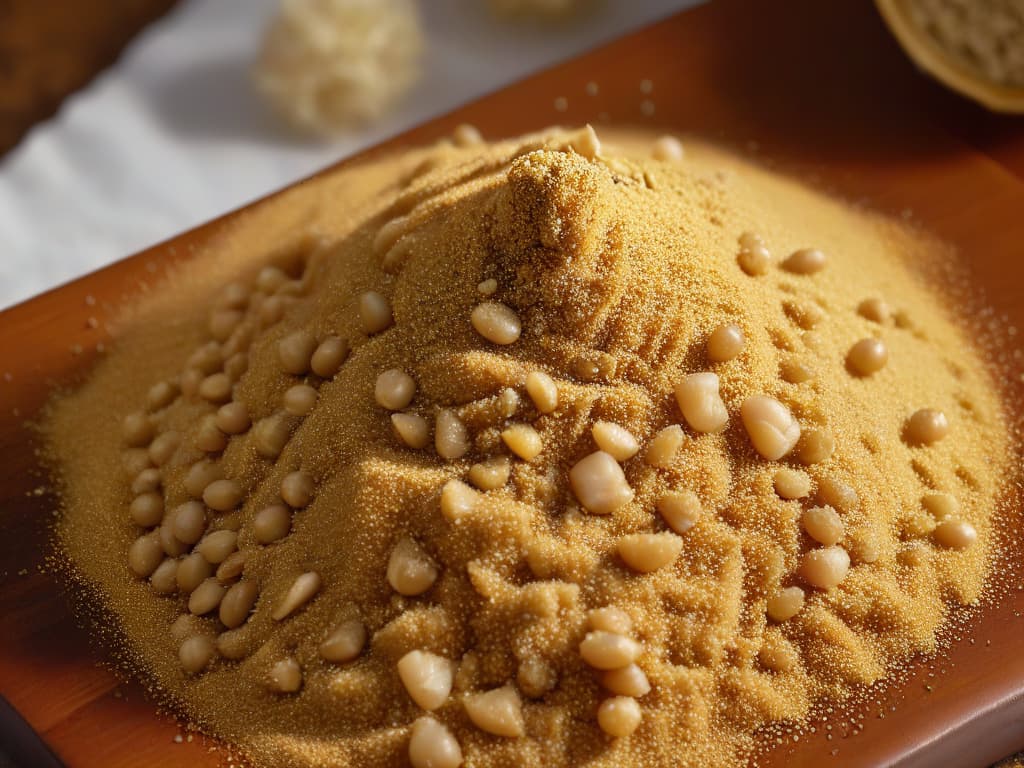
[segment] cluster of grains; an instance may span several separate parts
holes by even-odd
[[[419,77],[424,34],[415,3],[410,0],[282,0],[279,14],[268,27],[255,74],[256,84],[277,112],[297,128],[305,132],[326,135],[336,134],[358,124],[377,119],[393,108]]]
[[[974,0],[903,0],[915,23],[929,34],[937,47],[967,68],[996,83],[1017,88],[1024,87],[1024,2],[1020,0],[987,0],[981,3]]]
[[[55,403],[47,428],[66,499],[59,540],[77,574],[93,585],[122,628],[125,654],[199,724],[244,747],[260,765],[407,764],[415,767],[733,764],[761,725],[805,716],[814,700],[838,700],[915,652],[932,650],[949,605],[978,598],[992,546],[991,517],[1008,451],[998,400],[980,357],[904,263],[929,248],[896,226],[846,209],[791,182],[668,137],[609,154],[591,128],[487,146],[465,125],[451,147],[342,171],[269,204],[218,244],[219,268],[199,263],[144,306],[113,352],[79,391]],[[253,268],[252,249],[299,225],[319,234],[282,246]]]

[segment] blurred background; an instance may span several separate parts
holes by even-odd
[[[205,0],[0,0],[0,309],[253,200],[360,149],[532,73],[698,2],[692,0]],[[310,83],[318,57],[345,57],[351,71]],[[328,101],[297,103],[304,88],[328,93]],[[276,30],[273,50],[261,55],[270,27]],[[350,124],[341,119],[346,112],[362,114]],[[353,66],[362,79],[351,80]]]

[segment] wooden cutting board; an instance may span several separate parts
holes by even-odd
[[[707,137],[785,169],[849,199],[917,221],[957,247],[997,312],[1024,328],[1024,123],[992,116],[944,91],[912,69],[865,0],[778,0],[772,3],[716,0],[504,90],[386,143],[383,150],[440,138],[463,120],[477,124],[487,136],[511,135],[556,123],[631,124]],[[157,286],[168,263],[187,258],[228,220],[223,218],[0,315],[0,616],[0,693],[19,713],[0,707],[0,739],[27,766],[67,765],[80,768],[230,765],[229,753],[197,736],[190,742],[171,716],[157,715],[137,685],[125,685],[96,662],[102,656],[75,625],[53,580],[39,570],[54,504],[34,456],[26,420],[34,416],[52,387],[83,373],[108,340],[103,325],[126,297]],[[761,764],[779,766],[983,766],[1024,747],[1024,660],[1020,640],[1024,592],[1018,591],[972,619],[948,655],[921,663],[904,681],[874,693],[858,715],[822,723],[815,734],[777,747]],[[1013,558],[1021,562],[1024,536],[1015,535]]]

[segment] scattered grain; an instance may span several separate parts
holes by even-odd
[[[199,541],[206,529],[206,510],[202,503],[195,501],[189,501],[178,506],[172,511],[169,522],[170,529],[177,540],[190,545]],[[225,481],[215,481],[219,483]],[[207,490],[214,485],[210,485]]]
[[[195,615],[204,615],[218,608],[227,590],[216,578],[207,578],[191,592],[188,602],[188,610]]]
[[[795,251],[780,264],[784,269],[792,273],[806,275],[817,273],[824,269],[827,263],[827,257],[822,251],[812,248],[808,248]]]
[[[170,558],[165,558],[153,572],[150,577],[150,584],[154,592],[159,595],[166,595],[173,594],[177,589],[177,572],[179,563],[176,559]]]
[[[450,694],[454,678],[454,664],[450,660],[431,653],[419,650],[413,650],[403,656],[397,663],[397,672],[402,683],[410,697],[418,706],[429,711],[437,709],[443,705]]]
[[[805,498],[811,493],[811,481],[808,475],[802,471],[786,468],[776,471],[773,479],[773,483],[776,493],[783,499],[791,500]]]
[[[728,412],[719,392],[719,377],[713,373],[705,372],[688,375],[681,383],[676,385],[674,390],[677,403],[683,415],[690,427],[699,432],[709,433],[723,430],[728,422]]]
[[[301,667],[295,659],[288,657],[273,664],[268,672],[267,685],[270,690],[278,693],[287,694],[298,692],[302,686],[303,678]]]
[[[742,270],[749,276],[759,276],[767,273],[771,260],[770,252],[759,235],[752,232],[744,232],[739,239],[740,249],[737,258],[737,262]]]
[[[286,390],[282,399],[282,406],[285,412],[292,416],[301,417],[307,416],[312,410],[316,404],[318,396],[317,390],[308,384],[297,384]]]
[[[532,427],[526,424],[514,424],[501,431],[501,437],[506,446],[517,456],[525,461],[531,461],[537,457],[543,449],[543,441],[541,435]]]
[[[177,561],[178,565],[175,573],[176,587],[186,595],[189,595],[213,574],[214,570],[212,565],[200,552],[194,552]]]
[[[935,540],[942,546],[959,550],[971,547],[977,540],[977,530],[968,522],[953,518],[945,518],[938,522],[934,531]]]
[[[635,437],[626,429],[616,424],[605,421],[598,421],[592,426],[591,431],[593,438],[599,449],[609,454],[618,461],[623,462],[633,457],[639,450],[639,444]]]
[[[843,581],[848,572],[850,564],[850,558],[846,550],[839,546],[830,546],[810,551],[804,555],[800,568],[800,573],[807,583],[820,589],[829,589],[836,586]]]
[[[225,529],[208,533],[199,541],[196,550],[208,562],[215,565],[222,562],[237,549],[237,531]]]
[[[660,430],[648,443],[644,458],[647,464],[653,467],[664,469],[671,467],[684,443],[685,436],[681,427],[677,425],[671,425]]]
[[[569,477],[572,490],[583,506],[588,512],[599,515],[610,514],[623,505],[631,501],[634,495],[620,466],[613,456],[603,451],[599,451],[591,454],[577,462],[570,471]]]
[[[253,519],[253,533],[258,543],[267,544],[278,541],[289,534],[291,527],[291,511],[282,504],[276,504],[264,508],[257,512]]]
[[[152,411],[158,411],[164,409],[176,400],[180,393],[180,388],[177,383],[170,381],[161,381],[153,385],[149,390],[147,394],[147,407]]]
[[[881,370],[888,361],[888,349],[883,340],[876,338],[864,338],[855,343],[851,348],[847,356],[847,364],[853,372],[860,376],[869,376]]]
[[[584,661],[591,666],[600,670],[611,670],[620,669],[636,662],[642,652],[642,646],[636,640],[623,635],[603,630],[596,630],[587,633],[580,645],[580,653]]]
[[[163,518],[164,510],[163,496],[155,492],[146,492],[136,497],[130,504],[129,513],[136,525],[143,527],[150,527],[158,525]]]
[[[367,632],[363,623],[355,619],[351,619],[342,622],[334,628],[319,646],[320,657],[332,662],[341,663],[352,661],[361,654],[367,640]]]
[[[147,413],[136,412],[125,417],[122,424],[122,433],[125,444],[132,447],[141,447],[149,445],[156,433],[156,425]]]
[[[761,395],[754,395],[746,399],[741,405],[740,413],[743,424],[754,447],[767,460],[778,460],[788,454],[799,440],[801,432],[800,426],[787,407],[775,399]]]
[[[387,581],[397,593],[407,596],[418,596],[431,588],[439,575],[438,567],[417,542],[410,538],[404,537],[398,541],[391,553],[387,567]]]
[[[557,386],[553,379],[545,373],[540,371],[531,371],[526,378],[525,385],[528,393],[539,413],[546,414],[554,412],[558,405],[558,391]]]
[[[461,147],[468,147],[484,143],[484,140],[479,130],[474,125],[464,123],[457,126],[454,130],[452,136],[455,145]]]
[[[216,651],[212,640],[205,636],[197,635],[188,638],[182,642],[179,651],[179,661],[182,668],[187,674],[196,674],[202,671],[209,665],[216,655]]]
[[[949,433],[949,423],[944,413],[939,410],[927,408],[915,411],[908,420],[905,431],[907,440],[913,445],[926,446],[931,445],[943,439]]]
[[[291,436],[291,427],[286,417],[282,413],[262,419],[253,426],[252,434],[257,452],[262,456],[269,459],[276,459],[284,449]]]
[[[668,492],[659,497],[656,503],[657,510],[672,530],[679,534],[687,533],[699,520],[703,510],[699,497],[690,490],[682,491]]]
[[[663,532],[662,533],[634,534],[621,537],[617,543],[617,550],[623,561],[632,569],[640,573],[651,573],[672,563],[679,555],[682,549],[682,539],[673,533]]]
[[[311,332],[304,330],[298,330],[284,337],[278,344],[278,358],[282,369],[285,373],[300,375],[307,373],[310,369],[311,358],[316,348],[316,341]]]
[[[162,562],[164,555],[162,544],[157,535],[150,533],[140,537],[131,544],[128,551],[128,562],[131,569],[137,576],[145,578],[151,575]]]
[[[638,698],[643,696],[650,692],[651,686],[646,675],[640,667],[634,663],[619,669],[606,671],[600,676],[601,683],[606,689],[617,695]]]
[[[390,369],[379,374],[376,380],[374,393],[377,404],[386,409],[396,411],[403,409],[411,403],[416,391],[416,384],[412,377],[400,369]]]
[[[181,442],[181,435],[175,431],[168,431],[159,435],[150,443],[148,451],[150,459],[157,466],[162,466],[168,463],[178,450]]]
[[[801,517],[801,524],[809,536],[816,541],[827,546],[836,544],[844,537],[844,525],[836,510],[829,506],[810,507],[804,511]]]
[[[455,412],[444,408],[437,415],[435,425],[435,448],[439,456],[445,459],[453,460],[461,458],[469,451],[469,436],[466,427]]]
[[[232,380],[226,373],[218,372],[204,378],[199,386],[198,393],[202,398],[216,404],[224,403],[231,399],[233,384]]]
[[[430,441],[429,426],[426,420],[417,414],[401,413],[393,413],[391,417],[391,423],[396,434],[402,442],[410,448],[421,449],[427,446]],[[451,446],[446,442],[446,449]]]
[[[470,482],[482,491],[496,490],[505,486],[508,482],[511,472],[511,463],[508,457],[500,456],[471,466],[468,475]]]
[[[810,362],[797,357],[789,357],[780,362],[780,374],[784,381],[793,384],[800,384],[812,380],[815,376],[815,371]]]
[[[161,485],[161,475],[159,470],[154,467],[147,467],[136,474],[130,487],[131,492],[137,495],[157,491]]]
[[[214,510],[223,512],[232,510],[241,504],[243,497],[243,490],[237,481],[229,479],[220,479],[209,484],[203,492],[203,500],[207,506]]]
[[[364,332],[370,335],[379,333],[389,328],[394,323],[391,305],[383,295],[375,291],[367,291],[360,295],[359,302],[359,314]]]
[[[830,432],[819,428],[811,428],[802,431],[796,450],[798,459],[805,465],[811,465],[829,461],[835,449],[835,442]]]
[[[285,476],[282,481],[280,493],[283,500],[294,509],[304,508],[311,503],[315,489],[315,483],[313,477],[304,471],[294,471]]]
[[[194,442],[195,446],[200,450],[210,453],[217,453],[222,451],[226,448],[228,440],[228,436],[216,426],[216,417],[213,413],[203,418],[197,431]]]
[[[642,713],[639,705],[634,698],[623,696],[617,696],[604,700],[598,710],[597,717],[600,728],[606,733],[615,738],[623,738],[632,734],[639,726],[642,720]]]
[[[512,686],[505,686],[487,692],[469,695],[464,700],[464,708],[470,720],[480,729],[494,735],[512,738],[523,736],[525,732],[525,726],[520,698]]]
[[[745,336],[741,328],[734,324],[720,325],[709,335],[706,347],[707,358],[712,362],[724,362],[734,359],[742,352],[745,342]]]
[[[238,400],[221,406],[217,411],[215,423],[218,429],[228,435],[242,434],[250,428],[251,422],[246,405]]]
[[[888,304],[883,300],[879,298],[869,298],[864,300],[858,305],[857,312],[863,317],[871,321],[881,324],[886,324],[890,322],[892,316],[892,312]]]
[[[660,136],[653,144],[652,147],[651,156],[656,160],[664,162],[676,162],[682,159],[684,155],[684,148],[681,142],[673,136]]]
[[[336,336],[328,336],[318,345],[311,358],[310,367],[315,374],[323,378],[330,378],[334,376],[347,358],[349,353],[349,346],[347,341]]]
[[[792,586],[781,589],[767,600],[767,615],[771,620],[779,623],[787,621],[802,610],[805,600],[805,593],[799,586]]]
[[[937,521],[956,516],[960,510],[960,504],[957,498],[951,494],[939,492],[925,494],[922,498],[922,505]]]
[[[624,635],[629,635],[633,630],[633,619],[623,610],[615,606],[606,606],[601,608],[593,609],[587,613],[588,624],[591,629]]]
[[[276,621],[282,621],[300,609],[307,603],[319,592],[321,585],[321,579],[318,573],[310,571],[302,574],[295,578],[284,597],[273,611],[271,617]]]
[[[412,768],[457,768],[463,764],[463,754],[458,742],[449,729],[430,716],[423,716],[414,721],[411,730],[409,745],[409,758]]]
[[[521,323],[517,314],[505,304],[491,301],[480,304],[473,309],[470,319],[475,330],[484,338],[493,343],[500,345],[509,345],[514,343],[519,339],[522,329]]]

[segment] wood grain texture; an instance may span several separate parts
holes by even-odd
[[[708,137],[780,167],[847,198],[896,215],[906,215],[955,245],[998,313],[1024,328],[1021,282],[1024,242],[1024,122],[994,117],[949,94],[914,70],[864,0],[778,0],[772,3],[716,0],[488,97],[370,151],[384,151],[437,138],[463,120],[477,124],[488,137],[510,135],[555,123],[635,124]],[[173,743],[178,727],[168,716],[156,716],[136,686],[119,686],[115,676],[94,664],[98,656],[74,625],[52,579],[38,572],[44,529],[54,505],[36,465],[24,420],[37,412],[51,387],[84,372],[104,339],[103,322],[127,296],[157,284],[166,265],[191,253],[224,223],[215,222],[0,315],[0,585],[0,611],[7,621],[0,639],[0,690],[64,763],[75,768],[224,764],[224,756],[200,741]],[[973,619],[945,658],[918,666],[904,681],[873,693],[858,733],[841,724],[776,748],[762,764],[777,766],[984,766],[1024,746],[1024,659],[1019,640],[1024,593],[1018,592]],[[555,111],[558,97],[568,99],[568,112]],[[1024,545],[1017,536],[1012,545],[1018,561]],[[654,85],[649,96],[641,91],[642,79]],[[591,80],[599,85],[597,96],[586,93]]]
[[[52,115],[66,96],[80,88],[113,62],[126,44],[146,25],[167,11],[178,0],[103,0],[99,2],[83,2],[79,0],[0,0],[0,155],[10,149],[32,125]]]

